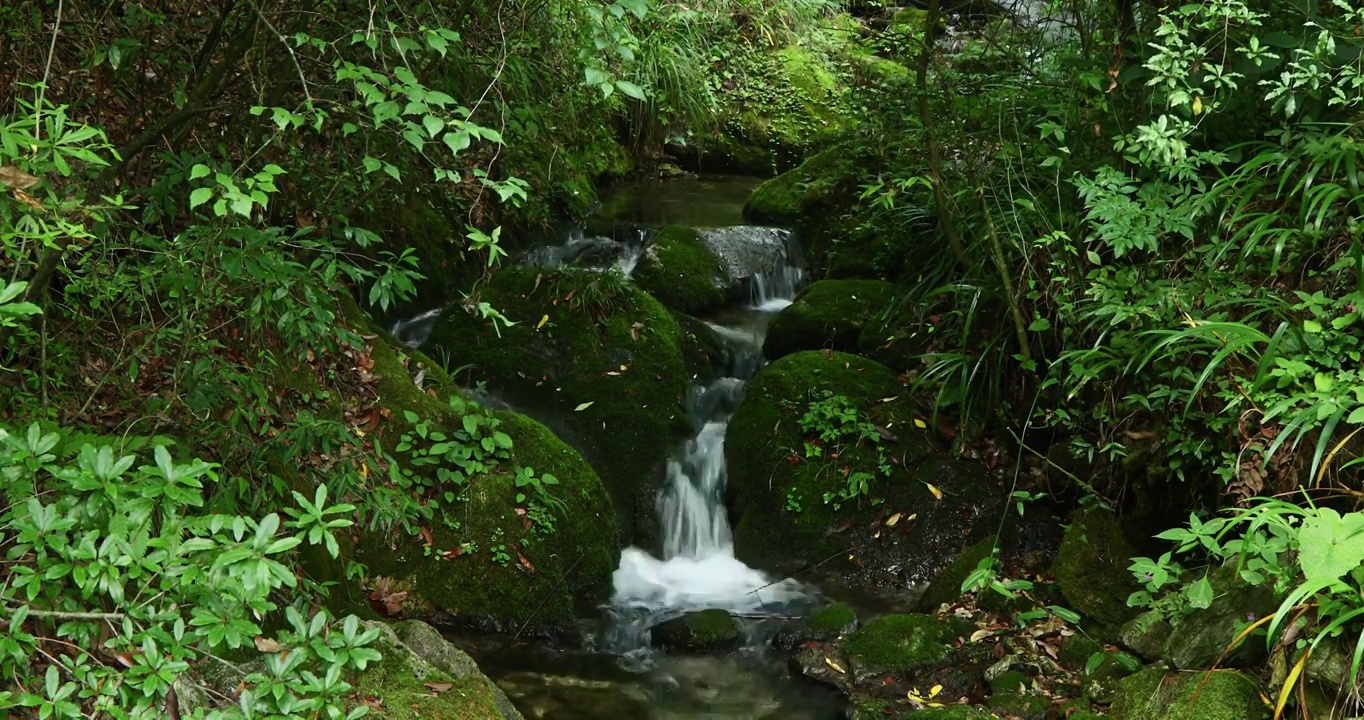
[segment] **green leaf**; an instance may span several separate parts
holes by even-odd
[[[1347,417],[1346,422],[1350,424],[1357,424],[1364,423],[1364,406],[1361,406],[1352,411],[1350,415]]]
[[[434,115],[426,115],[421,122],[431,138],[435,138],[445,127],[445,121]]]
[[[191,194],[189,208],[193,209],[205,203],[213,197],[213,188],[204,187],[195,189]]]
[[[1323,331],[1323,327],[1319,321],[1310,319],[1304,321],[1303,326],[1304,331],[1310,333],[1320,333]]]
[[[574,411],[577,412],[581,412],[591,407],[594,403],[594,401],[590,401],[581,404],[576,407]]]
[[[203,164],[197,164],[192,167],[189,179],[194,180],[203,178],[208,176],[211,172],[210,168]]]
[[[609,78],[608,74],[598,69],[589,67],[585,69],[585,80],[587,85],[601,85],[608,82]]]
[[[1364,562],[1364,513],[1354,512],[1342,516],[1335,510],[1323,507],[1317,510],[1316,514],[1305,519],[1299,533],[1299,554],[1298,561],[1307,580],[1323,582],[1337,580]]]
[[[1207,577],[1205,576],[1186,587],[1185,591],[1185,595],[1188,600],[1191,607],[1195,609],[1204,609],[1210,606],[1213,598],[1213,590]]]
[[[646,93],[641,87],[631,82],[620,80],[616,80],[615,85],[616,89],[628,96],[640,101],[646,101]]]
[[[468,148],[471,143],[471,137],[468,131],[459,131],[446,133],[441,140],[448,146],[452,153],[457,154]]]
[[[1052,327],[1049,319],[1042,317],[1038,317],[1029,325],[1027,329],[1034,332],[1039,332],[1047,330]]]

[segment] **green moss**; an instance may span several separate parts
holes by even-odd
[[[858,618],[856,612],[849,604],[842,602],[836,602],[821,609],[807,618],[804,625],[817,632],[837,633],[844,632],[849,628],[857,626]]]
[[[633,506],[635,492],[670,446],[688,431],[683,402],[688,383],[679,328],[672,315],[656,300],[618,275],[573,270],[545,271],[532,268],[510,268],[495,274],[476,296],[518,324],[495,331],[488,322],[466,312],[452,311],[435,326],[429,345],[453,367],[467,367],[517,407],[550,421],[579,448],[597,470],[622,513]]]
[[[659,231],[632,276],[637,284],[670,309],[691,315],[702,315],[720,309],[725,302],[724,272],[719,260],[710,252],[698,232],[688,228],[669,226]]]
[[[1114,720],[1255,720],[1268,717],[1269,713],[1259,698],[1259,687],[1252,678],[1233,670],[1170,674],[1159,668],[1149,668],[1120,681],[1109,715]]]
[[[651,629],[652,638],[659,647],[675,651],[700,654],[726,651],[736,647],[740,644],[739,628],[734,618],[725,610],[713,609],[692,613],[663,623]]]
[[[921,462],[927,447],[926,431],[913,426],[913,408],[896,376],[884,367],[864,358],[840,353],[802,352],[785,356],[763,369],[752,381],[726,432],[726,451],[732,507],[739,519],[735,529],[736,552],[745,562],[770,569],[835,553],[847,546],[828,530],[843,520],[866,520],[874,510],[870,502],[847,502],[839,508],[824,501],[824,496],[847,488],[845,473],[866,472],[878,477],[869,484],[872,496],[908,513],[933,498],[915,476],[924,473],[950,492],[940,473],[951,473],[931,457]],[[880,474],[878,446],[868,440],[842,447],[836,460],[827,455],[809,460],[802,455],[805,435],[798,421],[824,390],[842,396],[874,422],[897,435],[880,443],[886,455],[907,460],[893,468],[890,478]]]
[[[693,378],[699,378],[703,383],[715,378],[717,373],[725,368],[730,359],[731,354],[724,342],[708,324],[686,314],[675,313],[674,318],[681,334],[683,357],[687,376]]]
[[[1031,678],[1024,673],[1013,670],[1007,670],[989,682],[992,693],[1000,694],[1011,693],[1017,693],[1031,685]]]
[[[965,549],[960,555],[934,576],[917,603],[917,607],[926,612],[932,612],[943,604],[957,601],[961,596],[961,585],[976,568],[983,559],[990,556],[994,547],[994,538],[987,538]]]
[[[399,257],[405,250],[411,249],[425,278],[417,282],[418,302],[423,304],[443,302],[475,277],[480,269],[477,262],[464,262],[465,241],[460,220],[464,210],[453,205],[450,199],[442,196],[430,197],[420,194],[409,194],[400,205],[383,214],[367,219],[365,225],[384,238],[382,243],[368,250],[377,261],[385,251]]]
[[[357,697],[373,697],[381,701],[383,709],[382,717],[388,720],[506,720],[507,716],[500,707],[498,689],[482,674],[456,678],[434,668],[416,658],[407,648],[385,633],[375,647],[384,656],[380,662],[369,667],[351,680]],[[435,694],[425,683],[450,684],[450,689]]]
[[[1081,634],[1075,634],[1065,640],[1058,654],[1058,659],[1064,667],[1073,670],[1080,670],[1084,669],[1094,654],[1103,652],[1103,645],[1088,636]]]
[[[811,284],[799,294],[794,303],[772,321],[764,346],[764,354],[770,358],[777,358],[797,351],[828,348],[843,351],[856,351],[863,328],[894,303],[896,293],[893,284],[877,280],[821,280]]]
[[[785,224],[804,224],[836,201],[842,191],[852,187],[857,176],[857,165],[844,149],[833,148],[809,157],[796,168],[761,183],[750,195],[744,207],[744,216],[752,221]]]
[[[949,643],[970,629],[963,620],[952,617],[940,619],[930,615],[887,615],[871,621],[846,638],[845,647],[854,663],[863,668],[907,672],[932,666],[943,661],[951,649]]]
[[[1072,518],[1053,565],[1053,570],[1062,593],[1072,608],[1090,620],[1115,629],[1135,615],[1137,611],[1126,604],[1128,596],[1138,588],[1128,568],[1135,551],[1125,537],[1117,518],[1109,511],[1096,508],[1077,512]]]
[[[1028,720],[1042,720],[1047,717],[1051,704],[1048,698],[1040,696],[1015,692],[994,695],[989,698],[986,704],[998,716]]]

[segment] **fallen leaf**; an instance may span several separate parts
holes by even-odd
[[[931,687],[928,697],[931,699],[935,697],[941,693],[943,689],[943,685],[939,684]]]
[[[544,327],[548,322],[550,317],[548,314],[544,314],[540,321],[536,326],[537,331]]]
[[[22,190],[16,188],[12,191],[15,199],[35,210],[41,211],[45,209],[43,205],[32,196]]]
[[[982,629],[974,632],[970,637],[970,642],[977,642],[985,638],[993,635],[995,631],[988,629]]]
[[[888,527],[894,527],[899,521],[901,519],[902,513],[897,512],[885,521],[885,525]]]
[[[420,531],[420,535],[423,541],[424,547],[430,547],[433,543],[433,538],[432,531],[426,527],[422,527]]]
[[[0,166],[0,183],[10,188],[21,190],[25,190],[40,182],[38,178],[26,172],[15,166],[10,165]]]
[[[257,635],[254,639],[254,644],[257,650],[263,653],[275,653],[280,652],[283,648],[277,641]]]
[[[927,424],[923,420],[918,418],[914,418],[913,423],[917,428],[923,429],[927,429]]]
[[[581,404],[576,407],[574,411],[579,412],[583,411],[591,407],[594,403],[594,401],[590,401]]]
[[[520,549],[517,550],[519,562],[526,570],[532,574],[536,573],[536,569],[533,564]]]
[[[943,500],[943,492],[934,485],[930,483],[925,483],[928,489],[933,496],[938,500]]]
[[[846,671],[839,665],[832,660],[827,657],[824,659],[826,664],[832,669],[837,672],[841,674],[846,674]]]
[[[428,682],[423,684],[435,694],[439,695],[441,693],[451,690],[453,687],[453,683],[446,683]]]

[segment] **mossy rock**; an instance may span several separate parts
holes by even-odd
[[[986,517],[998,517],[998,494],[981,466],[933,453],[927,430],[917,426],[915,409],[896,375],[883,366],[856,355],[809,351],[790,354],[768,365],[755,376],[729,425],[725,439],[731,509],[736,517],[735,542],[737,556],[751,565],[779,572],[793,572],[806,562],[836,556],[847,563],[846,547],[861,546],[857,559],[863,568],[895,566],[904,581],[921,583],[975,539],[971,533],[987,527]],[[877,428],[877,440],[835,440],[815,458],[804,447],[817,438],[799,425],[812,403],[831,399],[856,410],[861,421]],[[866,473],[868,495],[844,502],[836,497],[857,473]],[[912,516],[918,520],[881,535],[880,524]],[[928,483],[945,495],[939,501]]]
[[[851,720],[885,720],[889,719],[902,720],[999,720],[997,716],[986,710],[968,705],[956,705],[934,708],[912,709],[903,703],[882,699],[860,699],[855,702],[850,714]]]
[[[809,157],[796,168],[764,181],[751,193],[744,206],[744,217],[754,222],[788,225],[805,225],[840,200],[843,192],[854,186],[858,172],[856,162],[845,149],[833,148]]]
[[[984,704],[998,717],[1006,717],[1012,720],[1046,720],[1051,714],[1051,700],[1046,697],[1015,692],[994,695],[988,698]]]
[[[1168,674],[1162,669],[1152,667],[1119,681],[1109,716],[1115,720],[1257,720],[1268,717],[1269,713],[1259,696],[1260,688],[1255,680],[1235,670]]]
[[[939,666],[951,655],[951,643],[960,636],[970,631],[970,624],[956,617],[938,618],[930,615],[910,614],[906,615],[888,615],[872,620],[846,638],[844,645],[852,666],[851,671],[859,678],[893,673],[909,675]]]
[[[764,353],[771,360],[801,350],[830,349],[855,353],[864,327],[884,312],[896,299],[895,285],[880,280],[821,280],[811,284],[800,293],[792,304],[773,319],[765,340]]]
[[[1091,622],[1114,630],[1136,615],[1137,610],[1127,605],[1127,597],[1139,589],[1128,568],[1136,551],[1124,535],[1117,517],[1110,511],[1098,507],[1074,513],[1053,565],[1053,571],[1062,593],[1071,607]]]
[[[1071,636],[1064,641],[1058,654],[1058,659],[1062,666],[1073,671],[1081,671],[1087,666],[1091,658],[1096,654],[1104,652],[1104,645],[1086,635],[1077,633]]]
[[[917,603],[917,609],[926,612],[933,612],[943,604],[955,602],[961,598],[961,586],[983,559],[992,555],[996,539],[992,537],[980,541],[964,550],[960,555],[934,576]]]
[[[434,662],[403,642],[392,627],[376,621],[365,625],[380,630],[380,635],[373,647],[381,653],[383,658],[352,678],[356,697],[376,699],[383,707],[382,717],[391,720],[523,720],[522,716],[493,682],[483,675],[468,657],[445,641],[428,625],[424,631],[406,627],[406,634],[422,642],[421,648],[427,653],[435,652]],[[427,683],[449,688],[435,693]],[[444,642],[446,647],[439,647],[437,641]]]
[[[382,237],[383,242],[364,251],[377,261],[383,251],[399,256],[406,250],[412,250],[424,279],[417,281],[416,305],[429,306],[444,302],[478,276],[481,263],[466,261],[464,255],[465,243],[461,210],[439,198],[417,193],[408,196],[401,205],[368,220],[367,225]]]
[[[1202,670],[1217,666],[1227,668],[1251,667],[1263,661],[1267,652],[1263,643],[1245,640],[1224,657],[1224,651],[1239,634],[1245,625],[1275,612],[1281,601],[1269,587],[1247,584],[1238,577],[1235,563],[1231,563],[1212,573],[1213,600],[1207,608],[1195,609],[1174,623],[1161,655],[1172,667],[1182,670]]]
[[[651,637],[657,647],[675,652],[691,654],[705,654],[726,652],[737,648],[741,641],[738,624],[732,616],[724,610],[712,609],[688,614],[659,624],[651,629]]]
[[[559,630],[570,627],[578,608],[589,607],[603,597],[609,586],[618,547],[612,502],[600,479],[584,459],[543,425],[522,414],[498,412],[499,430],[511,437],[513,461],[467,480],[451,514],[462,518],[458,530],[433,522],[430,549],[420,538],[386,537],[376,531],[362,537],[357,558],[368,565],[371,577],[391,577],[393,591],[410,591],[404,610],[411,616],[424,617],[447,614],[468,622],[502,628]],[[409,410],[434,429],[450,431],[463,426],[463,415],[448,400],[455,391],[449,377],[424,355],[396,347],[380,337],[371,348],[379,404],[392,412],[378,434],[385,447],[395,447],[400,436],[414,428],[404,415]],[[537,474],[555,476],[559,483],[549,489],[566,507],[554,517],[552,533],[526,523],[526,518],[517,512],[514,466],[533,468]],[[479,550],[441,560],[442,552],[456,552],[472,542]],[[507,556],[495,559],[493,547],[501,545]],[[423,389],[412,382],[415,375],[423,376]]]
[[[1149,661],[1154,661],[1160,659],[1174,629],[1159,610],[1147,610],[1123,624],[1119,629],[1118,638],[1123,645]]]
[[[1142,665],[1141,661],[1134,656],[1123,652],[1104,652],[1097,665],[1087,669],[1083,679],[1083,691],[1086,697],[1099,704],[1111,704],[1115,695],[1118,682],[1138,671]]]
[[[478,293],[477,300],[497,309],[517,325],[496,329],[474,314],[453,307],[434,328],[429,345],[453,367],[466,367],[517,408],[548,423],[587,458],[610,490],[626,542],[635,542],[636,521],[653,514],[653,490],[646,485],[669,448],[688,433],[684,402],[689,379],[683,358],[682,335],[674,318],[659,302],[618,274],[565,269],[510,268],[496,273]]]
[[[855,631],[859,623],[857,614],[852,606],[844,602],[835,602],[820,609],[814,613],[779,630],[771,642],[774,646],[787,651],[793,651],[811,642],[830,642]]]
[[[710,252],[697,230],[669,225],[658,232],[631,276],[637,284],[669,309],[690,315],[704,315],[720,309],[724,304],[727,284],[723,268],[718,259]]]
[[[685,370],[688,377],[693,378],[693,382],[708,383],[725,370],[731,362],[733,353],[712,327],[705,322],[691,316],[674,312],[674,319],[680,331]]]

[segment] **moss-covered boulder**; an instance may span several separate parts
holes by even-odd
[[[1209,674],[1201,672],[1168,674],[1160,668],[1149,668],[1120,681],[1108,716],[1114,720],[1258,720],[1270,716],[1260,697],[1260,689],[1255,680],[1235,670],[1218,670]]]
[[[1010,692],[992,695],[983,703],[998,717],[1013,720],[1046,720],[1052,716],[1051,699],[1044,696],[1019,692]]]
[[[749,564],[777,572],[790,572],[810,563],[834,557],[826,569],[845,563],[863,569],[884,568],[905,583],[921,583],[985,531],[986,518],[998,517],[1000,493],[980,465],[951,459],[932,450],[925,426],[896,375],[877,363],[854,355],[810,351],[791,354],[768,365],[753,379],[725,434],[732,512],[736,515],[735,540],[737,556]]]
[[[821,280],[811,284],[800,293],[792,304],[773,319],[764,344],[764,354],[771,360],[801,350],[831,349],[855,353],[864,327],[884,312],[895,302],[895,285],[879,280]]]
[[[792,651],[811,642],[831,642],[858,629],[858,617],[855,610],[848,603],[836,602],[822,608],[805,618],[794,622],[778,631],[771,643],[776,647],[788,651]]]
[[[725,610],[713,609],[689,614],[663,622],[651,629],[651,637],[655,646],[670,651],[691,654],[706,654],[724,652],[737,648],[741,640],[739,626],[733,617]]]
[[[631,275],[636,283],[665,306],[675,311],[691,315],[704,315],[720,309],[724,305],[727,282],[721,262],[710,252],[698,230],[670,225],[659,231]]]
[[[855,185],[858,172],[856,161],[850,153],[840,148],[832,148],[811,156],[795,168],[763,182],[751,193],[744,207],[744,217],[754,222],[788,225],[806,225],[841,199],[841,194]]]
[[[688,386],[680,331],[674,318],[659,302],[617,273],[561,269],[511,268],[497,272],[463,308],[453,307],[434,328],[429,346],[453,368],[466,368],[519,410],[542,420],[583,453],[610,490],[626,542],[636,541],[635,520],[654,514],[653,470],[665,456],[669,447],[688,433],[683,400]],[[497,327],[474,312],[483,303],[501,313],[516,325]]]
[[[1061,591],[1069,605],[1089,621],[1116,631],[1119,626],[1136,615],[1136,609],[1127,605],[1128,596],[1139,589],[1128,568],[1136,552],[1125,536],[1117,517],[1110,511],[1099,508],[1092,508],[1074,513],[1053,565],[1053,571]]]
[[[381,632],[374,646],[382,655],[382,660],[359,673],[352,681],[358,698],[372,698],[383,707],[382,717],[397,720],[522,720],[522,716],[497,686],[480,672],[476,664],[465,654],[446,641],[432,628],[423,624],[405,624],[395,628],[374,620],[366,625]]]
[[[845,646],[855,675],[870,677],[892,673],[911,675],[923,669],[939,666],[951,654],[951,643],[962,635],[970,632],[970,625],[963,620],[950,616],[940,619],[932,615],[911,614],[907,615],[887,615],[870,621],[846,639]]]
[[[588,607],[603,597],[609,586],[618,546],[612,503],[600,479],[584,459],[539,422],[515,413],[497,412],[495,428],[486,419],[485,411],[467,406],[454,390],[450,378],[426,356],[397,347],[380,337],[370,346],[377,403],[389,415],[376,432],[386,448],[396,448],[404,434],[412,434],[417,423],[427,423],[428,430],[453,434],[465,428],[465,417],[476,413],[490,433],[502,433],[511,444],[511,461],[500,462],[451,489],[457,495],[453,501],[441,500],[441,510],[429,525],[429,537],[405,537],[376,530],[363,536],[356,552],[373,577],[385,577],[389,594],[408,593],[400,608],[411,617],[453,616],[462,621],[503,628],[563,629],[571,626],[576,607]],[[548,488],[560,505],[535,509],[517,499],[516,467],[532,468],[538,476],[553,475],[559,482]]]
[[[1224,657],[1223,653],[1246,625],[1275,612],[1281,601],[1269,587],[1247,584],[1238,577],[1234,563],[1212,573],[1213,598],[1209,607],[1195,610],[1175,621],[1161,655],[1172,667],[1183,670],[1209,669],[1216,663],[1219,667],[1236,668],[1254,666],[1264,659],[1266,651],[1263,643],[1252,640],[1243,641]]]
[[[992,537],[982,540],[967,548],[950,563],[936,574],[926,587],[917,604],[918,609],[924,612],[934,612],[943,604],[955,602],[961,598],[961,586],[982,561],[993,554],[996,540]]]
[[[1099,704],[1108,704],[1112,702],[1116,692],[1118,682],[1138,671],[1142,664],[1138,658],[1125,652],[1104,652],[1095,664],[1087,663],[1083,677],[1083,690],[1085,697]]]

